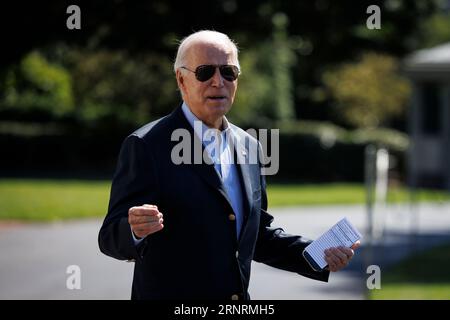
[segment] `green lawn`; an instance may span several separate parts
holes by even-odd
[[[2,179],[0,182],[0,219],[46,220],[51,220],[83,217],[102,216],[106,213],[109,195],[110,182],[85,181],[33,180],[8,180]]]
[[[414,256],[403,261],[389,270],[381,273],[381,289],[377,290],[371,290],[369,293],[370,299],[450,299],[450,245],[445,245]]]
[[[51,220],[84,217],[101,217],[105,215],[107,208],[110,186],[110,181],[45,180],[0,179],[0,219],[43,220]],[[268,189],[269,203],[270,207],[296,205],[354,204],[364,202],[364,189],[362,185],[348,184],[327,184],[325,185],[270,185]],[[449,193],[423,191],[418,194],[419,200],[450,200]],[[405,201],[409,198],[406,190],[400,189],[391,192],[389,196],[390,201]]]
[[[359,184],[338,184],[312,185],[301,185],[297,184],[291,185],[272,185],[268,186],[269,207],[297,205],[316,205],[339,204],[352,204],[365,203],[365,189],[363,185]],[[446,201],[450,200],[450,193],[435,191],[421,190],[417,192],[416,199],[423,201]],[[388,196],[388,202],[408,202],[410,197],[408,190],[403,188],[390,189]]]

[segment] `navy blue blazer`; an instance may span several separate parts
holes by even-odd
[[[242,161],[249,152],[258,148],[258,141],[241,129],[232,125],[237,139],[247,142],[235,144],[235,157],[240,158],[242,164],[238,165],[240,178],[244,191],[244,220],[239,239],[237,236],[233,210],[223,185],[212,164],[174,164],[171,159],[172,148],[181,142],[171,140],[172,131],[181,128],[188,130],[191,138],[198,139],[183,113],[180,106],[169,115],[144,126],[126,138],[122,145],[116,172],[113,179],[108,212],[99,233],[99,247],[103,253],[117,259],[135,261],[132,289],[132,299],[249,299],[248,290],[252,260],[318,280],[327,281],[330,273],[313,271],[302,256],[302,251],[311,241],[299,236],[286,234],[282,229],[270,226],[274,218],[267,212],[267,201],[265,180],[259,164]],[[145,204],[155,204],[164,215],[164,229],[148,236],[136,246],[133,241],[128,218],[128,208]],[[192,140],[192,153],[195,144]]]

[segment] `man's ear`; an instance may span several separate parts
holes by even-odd
[[[184,78],[182,72],[178,69],[176,72],[176,76],[178,87],[181,92],[182,96],[184,94],[185,90]]]

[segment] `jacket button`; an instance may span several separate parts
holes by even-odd
[[[231,297],[231,300],[239,300],[239,296],[237,294],[233,294]]]
[[[240,257],[239,256],[239,252],[237,250],[235,254],[236,258]]]
[[[228,219],[231,221],[235,221],[236,217],[234,214],[229,214]]]

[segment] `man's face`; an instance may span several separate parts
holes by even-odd
[[[177,70],[177,79],[179,87],[183,94],[183,99],[197,117],[211,127],[216,127],[221,125],[222,118],[231,108],[237,87],[237,80],[233,81],[227,81],[222,77],[218,68],[216,68],[215,73],[210,79],[204,82],[197,80],[194,73],[186,70]],[[236,65],[237,63],[230,45],[211,43],[200,43],[194,44],[188,49],[186,63],[185,67],[193,71],[200,65],[224,65],[229,64]]]

